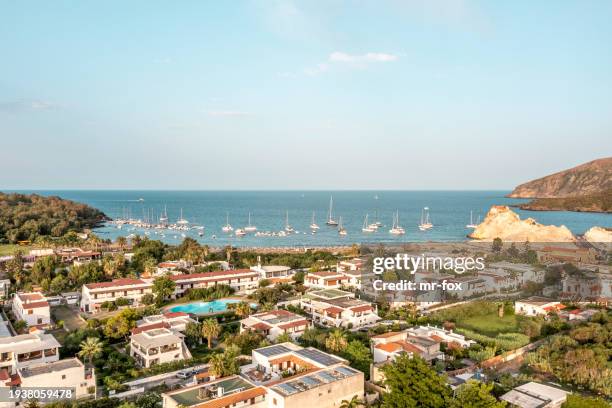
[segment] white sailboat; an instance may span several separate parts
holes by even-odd
[[[233,228],[229,222],[229,214],[227,211],[226,216],[226,222],[225,226],[222,227],[222,231],[225,232],[229,232],[233,231]]]
[[[342,225],[342,217],[339,217],[338,230],[339,235],[341,236],[345,236],[347,235],[347,231]]]
[[[240,228],[235,231],[235,235],[238,237],[242,237],[242,236],[246,235],[246,231],[244,229],[240,229]]]
[[[475,224],[473,221],[473,213],[474,212],[470,211],[470,223],[466,225],[466,228],[473,229],[477,228],[478,224]]]
[[[332,226],[336,226],[339,224],[338,223],[333,217],[333,196],[330,196],[330,203],[329,207],[328,218],[326,224]]]
[[[185,225],[189,224],[189,221],[183,218],[183,210],[181,207],[180,212],[180,217],[177,221],[177,224],[180,225]]]
[[[388,232],[394,235],[401,235],[405,234],[405,232],[404,228],[399,225],[399,213],[398,209],[394,215],[392,228]]]
[[[289,224],[288,211],[286,211],[286,219],[285,226],[284,230],[288,233],[291,233],[295,231],[293,227]]]
[[[315,213],[313,210],[311,223],[310,225],[310,229],[314,231],[318,230],[320,228],[317,223],[316,225],[315,218]]]
[[[251,224],[251,214],[249,211],[248,216],[248,224],[244,229],[244,231],[249,232],[253,232],[257,231],[257,227],[252,225]]]
[[[378,210],[376,210],[375,213],[375,222],[369,224],[369,227],[375,229],[373,230],[378,230],[378,228],[382,226],[382,224],[379,220],[378,215]]]
[[[168,222],[167,210],[167,206],[164,206],[164,211],[162,215],[161,215],[159,219],[159,223],[162,225],[166,225]]]
[[[362,232],[370,233],[376,231],[376,226],[375,228],[372,224],[368,224],[368,214],[366,214],[364,220],[364,222],[362,228]]]
[[[430,222],[429,215],[429,209],[428,207],[424,207],[422,211],[421,220],[421,221],[419,225],[419,229],[422,231],[426,231],[432,228],[433,228],[433,224]]]

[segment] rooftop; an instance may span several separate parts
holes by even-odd
[[[178,404],[187,407],[206,403],[215,400],[220,400],[229,396],[240,394],[244,391],[254,389],[253,385],[242,378],[237,376],[232,376],[218,381],[210,382],[193,387],[185,388],[170,392],[166,394]],[[223,395],[219,396],[218,393],[219,388],[223,388]],[[233,402],[221,406],[231,405],[235,402]],[[248,396],[243,399],[253,398]],[[265,389],[261,395],[265,394]],[[258,387],[257,389],[264,390]]]
[[[162,346],[181,342],[182,338],[172,332],[172,331],[165,328],[154,328],[154,329],[138,333],[132,335],[132,341],[146,348]]]
[[[291,378],[284,382],[278,383],[270,388],[284,396],[287,396],[310,390],[317,387],[360,374],[359,372],[346,366],[341,366],[328,370],[320,371],[295,378],[296,379]]]
[[[521,408],[540,408],[545,406],[552,402],[556,403],[564,401],[569,392],[563,390],[558,388],[534,382],[530,382],[517,387],[499,398]]]
[[[354,297],[354,293],[344,291],[337,289],[325,289],[321,290],[309,292],[304,296],[314,299],[318,298],[326,300],[339,298],[346,297]]]
[[[73,368],[83,367],[83,364],[79,360],[75,358],[65,359],[49,363],[42,363],[19,369],[20,375],[25,378],[43,374],[47,374]]]

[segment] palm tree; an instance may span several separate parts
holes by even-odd
[[[210,357],[209,363],[209,370],[210,374],[218,378],[224,376],[225,366],[225,359],[222,353],[218,353]]]
[[[202,325],[202,335],[207,338],[208,348],[211,348],[213,339],[217,339],[220,334],[222,329],[217,320],[213,318],[205,319]]]
[[[236,315],[242,318],[243,318],[250,315],[251,309],[250,305],[246,302],[241,302],[236,305],[235,312]]]
[[[125,237],[121,236],[117,238],[116,242],[119,246],[122,252],[127,243],[127,239]]]
[[[98,338],[94,337],[89,337],[80,343],[80,347],[81,349],[78,353],[79,357],[86,358],[88,361],[89,365],[91,365],[93,359],[102,353],[103,348],[102,344]]]
[[[333,352],[337,352],[341,351],[345,349],[347,345],[347,341],[346,336],[340,329],[336,329],[329,334],[325,341],[326,348]]]
[[[350,401],[346,400],[342,400],[339,408],[356,408],[360,406],[363,406],[363,401],[358,398],[358,396],[353,396]]]

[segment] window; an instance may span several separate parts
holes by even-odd
[[[33,310],[28,310],[27,314],[29,315],[33,314]]]
[[[273,405],[277,405],[277,401],[276,398],[273,398]]]

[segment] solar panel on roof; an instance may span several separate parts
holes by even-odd
[[[297,354],[301,356],[309,359],[323,365],[328,366],[335,364],[341,361],[340,359],[331,356],[318,350],[314,349],[303,349],[296,352]]]
[[[315,378],[308,376],[301,378],[301,381],[310,386],[315,386],[320,384],[322,382]]]
[[[267,347],[263,348],[257,349],[255,351],[267,357],[269,357],[280,354],[286,353],[291,351],[290,349],[282,345],[276,345]]]
[[[355,374],[355,372],[354,370],[347,367],[336,367],[335,370],[347,376],[351,376],[351,375]]]
[[[328,373],[326,372],[321,372],[316,374],[325,381],[323,382],[327,383],[335,381],[336,379]]]
[[[285,383],[283,383],[278,385],[282,390],[282,391],[288,395],[294,394],[295,393],[299,391],[290,385]]]

